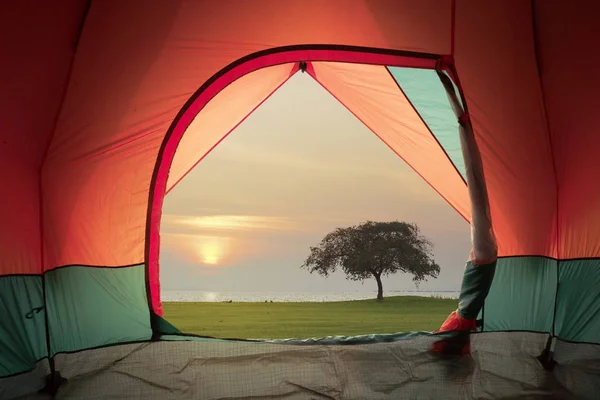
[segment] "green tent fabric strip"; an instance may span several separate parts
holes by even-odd
[[[224,339],[200,337],[182,334],[183,335],[165,335],[161,336],[161,340],[170,341],[176,341],[180,340],[187,341],[204,341],[227,342],[236,342],[234,341],[248,342],[260,344],[265,343],[276,344],[299,345],[353,345],[395,342],[405,340],[425,337],[446,338],[453,336],[451,332],[440,333],[424,332],[400,332],[402,333],[384,334],[377,334],[350,336],[330,336],[318,338],[307,338],[303,339],[299,338],[279,339],[250,339],[246,340],[240,339]]]
[[[556,261],[541,257],[511,257],[498,259],[494,279],[488,295],[485,301],[484,316],[484,331],[500,331],[519,330],[551,333],[557,281]]]
[[[485,299],[489,292],[495,272],[497,261],[486,265],[475,265],[472,261],[468,261],[465,269],[459,299],[458,314],[464,318],[471,320],[476,319],[484,304]]]
[[[544,257],[507,257],[498,259],[495,277],[484,307],[484,331],[525,331],[553,333],[559,339],[575,342],[600,343],[600,259],[564,260],[557,260]]]
[[[297,339],[266,340],[269,343],[304,345],[356,345],[363,344],[386,343],[417,338],[426,337],[446,338],[452,336],[452,333],[434,334],[430,332],[401,332],[403,333],[385,334],[377,334],[353,336],[331,336],[319,338]]]
[[[0,276],[0,324],[0,376],[8,376],[31,370],[38,361],[48,356],[46,347],[45,312],[48,311],[51,354],[74,352],[122,343],[151,341],[152,335],[149,311],[146,294],[144,264],[130,267],[116,268],[65,267],[45,273],[47,299],[45,309],[42,294],[42,276]],[[509,257],[498,259],[494,280],[484,307],[484,331],[527,331],[551,334],[554,322],[555,334],[559,339],[573,342],[600,343],[600,260],[558,261],[542,257]],[[390,334],[297,339],[259,340],[258,343],[274,343],[296,345],[326,345],[384,343],[434,335],[428,331]],[[229,342],[233,340],[202,338],[183,334],[165,319],[152,314],[160,331],[162,341],[196,341]]]
[[[38,361],[47,356],[46,345],[45,315],[42,291],[42,276],[5,276],[0,278],[0,338],[0,376],[5,376],[33,369]]]
[[[0,321],[0,376],[14,375],[32,369],[39,360],[47,357],[45,315],[47,311],[50,339],[50,351],[52,356],[58,353],[75,351],[114,344],[147,340],[151,339],[150,316],[145,293],[144,264],[123,268],[96,268],[73,266],[57,269],[38,276],[0,276],[0,313],[3,317]],[[46,281],[46,303],[43,298],[42,279]]]
[[[555,324],[555,335],[560,338],[574,342],[600,343],[600,260],[596,259],[572,260],[558,262],[558,277],[559,281],[556,301]]]
[[[67,352],[116,343],[137,341],[151,338],[150,314],[146,294],[144,264],[130,267],[118,268],[94,268],[74,266],[51,271],[46,274],[47,305],[51,342],[51,355],[61,352]]]
[[[167,320],[151,311],[151,317],[153,320],[152,326],[156,327],[161,335],[179,335],[184,334],[180,330],[168,321]]]
[[[428,127],[464,180],[466,176],[465,167],[458,134],[458,121],[447,99],[446,92],[435,71],[431,70],[410,68],[388,67],[388,69],[406,96]]]

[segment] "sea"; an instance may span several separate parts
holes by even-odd
[[[207,291],[189,291],[163,290],[161,294],[162,301],[167,302],[330,302],[360,300],[375,299],[377,294],[376,292],[329,292],[324,293],[320,292],[229,292]],[[458,299],[459,291],[386,291],[383,296],[415,296],[430,297],[450,299]]]

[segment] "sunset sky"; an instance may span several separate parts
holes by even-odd
[[[337,227],[344,227],[370,220],[380,221],[401,220],[417,223],[435,244],[435,257],[442,271],[438,279],[421,284],[421,290],[458,290],[470,245],[468,224],[425,182],[370,131],[308,75],[296,74],[244,122],[171,191],[165,199],[161,230],[161,277],[163,290],[340,292],[376,291],[375,281],[368,280],[363,284],[346,280],[343,274],[336,274],[326,279],[299,268],[312,245],[316,245],[325,234]],[[384,280],[385,290],[415,290],[410,276],[398,274]]]

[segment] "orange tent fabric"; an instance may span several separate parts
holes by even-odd
[[[312,72],[314,78],[369,128],[424,179],[466,219],[470,218],[469,199],[465,182],[458,173],[445,153],[389,72],[386,67],[360,64],[314,62]]]
[[[546,126],[546,118],[543,106],[543,93],[539,84],[532,31],[532,9],[529,3],[520,1],[485,4],[476,1],[456,2],[455,56],[456,69],[463,89],[469,113],[482,154],[490,198],[492,217],[497,234],[500,255],[536,255],[556,257],[556,196],[552,158]]]
[[[233,82],[214,97],[196,117],[190,125],[178,146],[171,165],[167,185],[167,193],[200,161],[273,93],[298,71],[298,64],[281,64],[257,70],[253,73],[246,75]]]

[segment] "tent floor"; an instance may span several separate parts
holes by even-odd
[[[56,366],[68,381],[60,387],[56,399],[268,399],[342,399],[346,400],[411,399],[596,399],[600,390],[600,345],[578,344],[557,341],[555,350],[556,367],[551,371],[545,370],[537,359],[545,346],[548,335],[522,332],[500,333],[472,334],[470,355],[450,360],[441,360],[428,352],[435,338],[428,336],[387,343],[360,345],[296,345],[242,342],[188,341],[168,341],[121,345],[57,355]],[[44,384],[48,366],[45,360],[39,363],[36,370],[0,380],[0,399],[45,399],[50,397],[36,393]]]

